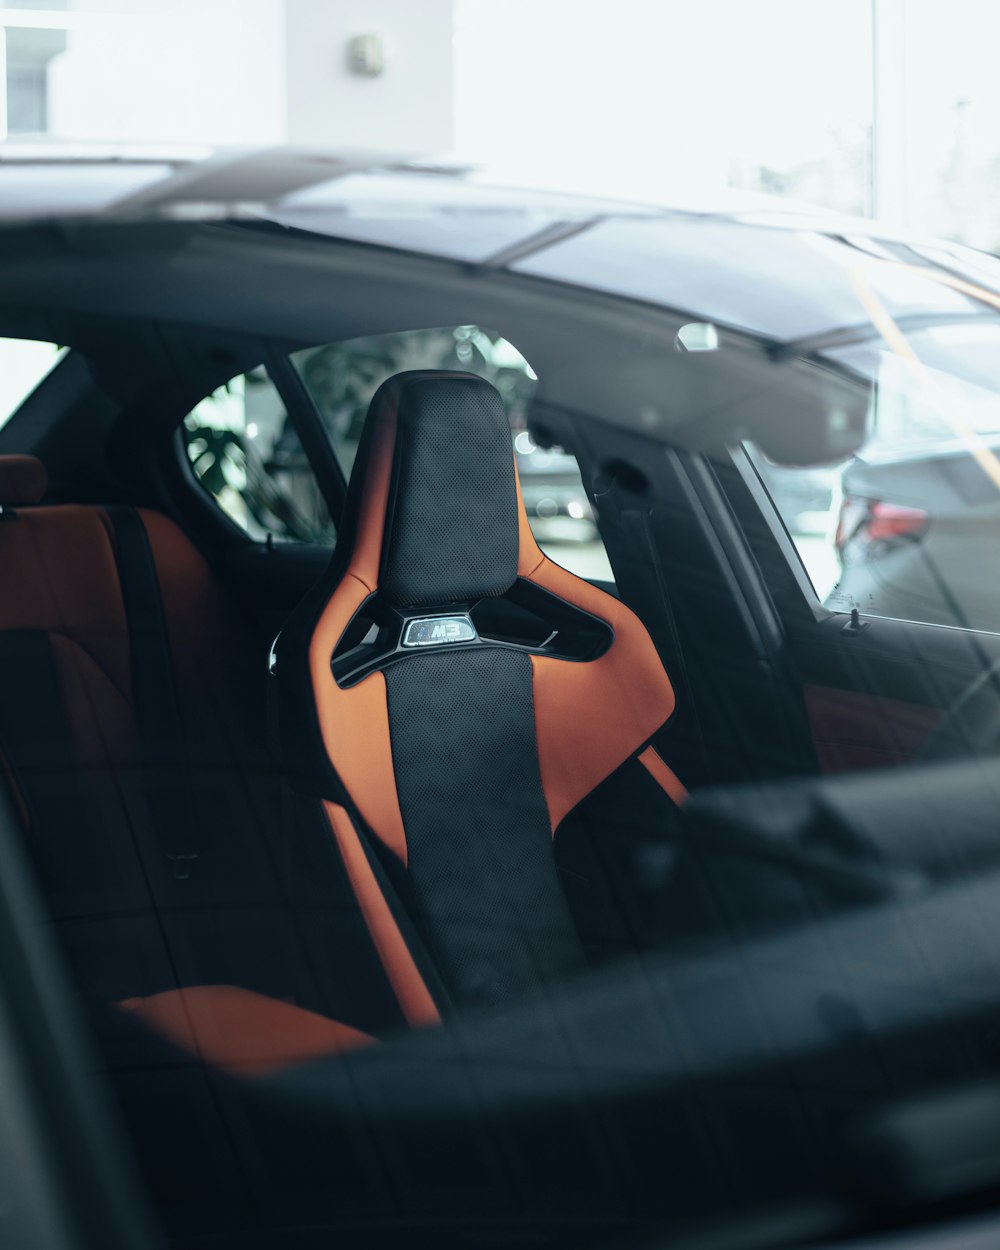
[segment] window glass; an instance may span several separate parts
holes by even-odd
[[[9,135],[39,135],[48,131],[48,73],[50,63],[67,49],[67,34],[65,30],[46,28],[15,27],[6,29],[6,71],[7,130]]]
[[[1000,10],[989,0],[955,0],[948,8],[948,20],[943,22],[941,6],[933,0],[907,0],[901,31],[905,69],[899,88],[905,125],[900,173],[908,226],[916,230],[996,251],[1000,243],[1000,146],[995,121],[1000,103],[1000,81],[996,75],[995,49],[1000,27]]]
[[[65,350],[51,343],[22,339],[0,338],[0,429],[10,420],[24,401],[65,354]]]
[[[187,454],[198,482],[216,501],[223,511],[253,539],[313,543],[333,543],[336,532],[306,455],[278,391],[262,368],[234,378],[200,402],[184,420],[183,435]]]
[[[421,329],[312,347],[294,354],[291,359],[318,409],[346,476],[350,472],[370,400],[381,383],[400,371],[422,368],[455,369],[477,373],[498,387],[509,415],[525,504],[532,530],[547,556],[579,576],[596,580],[613,581],[610,566],[575,458],[560,448],[538,448],[527,430],[528,406],[538,378],[517,348],[497,332],[472,325],[454,327]]]
[[[1000,593],[996,577],[983,574],[995,567],[1000,521],[1000,318],[991,309],[915,329],[891,346],[879,337],[825,352],[825,358],[870,387],[867,440],[854,456],[834,466],[803,469],[777,466],[753,448],[750,454],[797,548],[820,600],[837,610],[1000,632]]]

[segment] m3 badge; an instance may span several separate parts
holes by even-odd
[[[413,648],[435,646],[477,641],[478,635],[468,615],[430,617],[411,620],[406,625],[401,644],[402,648]]]

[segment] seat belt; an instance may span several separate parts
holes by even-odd
[[[105,509],[114,530],[117,565],[127,623],[134,708],[145,775],[145,789],[151,822],[168,865],[167,876],[176,883],[196,880],[204,870],[199,853],[199,823],[190,791],[191,765],[178,702],[175,676],[158,576],[146,530],[138,513],[133,508],[114,506]]]

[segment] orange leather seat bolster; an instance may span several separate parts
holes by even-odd
[[[615,634],[610,648],[598,659],[582,663],[532,656],[537,747],[542,785],[554,832],[567,814],[607,777],[637,752],[671,717],[675,704],[673,689],[645,626],[624,603],[559,567],[541,553],[531,532],[521,503],[519,575],[607,623]]]
[[[350,817],[344,807],[325,801],[324,807],[331,831],[339,850],[353,891],[387,977],[406,1020],[412,1026],[439,1023],[440,1016],[372,870]]]
[[[122,1001],[117,1005],[183,1050],[187,1050],[210,1065],[241,1075],[262,1075],[291,1065],[371,1045],[375,1040],[367,1034],[303,1008],[238,987],[223,985],[209,985],[183,988]]]
[[[638,759],[676,805],[681,806],[688,797],[688,790],[651,745],[639,754]]]
[[[372,451],[356,540],[348,569],[320,615],[310,639],[308,659],[316,712],[326,753],[336,773],[346,787],[367,827],[406,865],[407,859],[406,841],[394,778],[385,679],[381,673],[371,674],[352,688],[341,689],[334,678],[329,664],[337,644],[358,608],[376,587],[391,472],[396,421],[394,408],[383,410]]]

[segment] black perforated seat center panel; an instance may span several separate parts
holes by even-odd
[[[560,979],[583,961],[582,949],[557,878],[548,814],[542,791],[536,748],[530,657],[520,652],[487,651],[419,656],[386,672],[392,755],[407,844],[409,876],[419,917],[453,998],[459,1004],[500,1002]]]
[[[388,601],[413,607],[429,603],[451,603],[500,594],[512,585],[517,575],[518,549],[517,488],[509,426],[499,394],[476,379],[452,378],[403,388],[400,404],[387,533],[379,584]],[[463,454],[456,455],[457,438]]]

